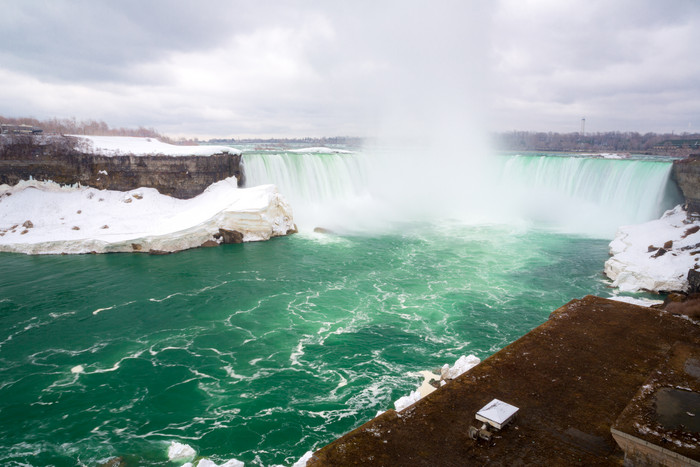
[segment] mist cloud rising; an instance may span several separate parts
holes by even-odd
[[[0,24],[0,114],[8,116],[99,118],[115,126],[151,126],[171,135],[224,136],[277,136],[370,135],[381,132],[400,135],[455,133],[466,127],[480,126],[496,130],[576,131],[582,115],[592,131],[625,130],[652,131],[697,131],[700,102],[700,66],[695,49],[700,41],[700,3],[691,0],[674,2],[672,7],[652,1],[537,1],[341,2],[280,2],[62,1],[42,2],[29,0],[4,4]]]

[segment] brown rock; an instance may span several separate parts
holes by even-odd
[[[152,249],[151,248],[148,252],[148,254],[153,255],[167,255],[172,253],[172,252],[160,250]]]
[[[700,292],[700,272],[694,269],[690,269],[687,274],[688,284],[688,293],[691,294]]]
[[[207,240],[199,247],[215,247],[219,246],[219,243],[214,240]]]
[[[682,302],[673,302],[668,304],[665,309],[671,314],[680,315],[684,315],[694,319],[700,318],[700,300],[697,299],[693,300],[689,300]]]
[[[648,252],[650,252],[655,251],[659,249],[659,247],[655,247],[654,245],[649,245],[648,248]]]
[[[79,230],[81,229],[77,226],[73,226],[72,229],[73,230]]]
[[[663,248],[667,250],[670,250],[673,246],[673,242],[674,241],[670,240],[666,242],[665,241]]]
[[[651,257],[656,258],[662,256],[666,253],[667,253],[667,250],[663,248],[659,248],[657,252]]]
[[[686,238],[688,236],[699,231],[700,230],[700,226],[696,225],[692,226],[687,229],[686,230],[682,236],[682,238]]]
[[[133,251],[141,251],[142,249],[142,245],[134,243],[131,244]]]
[[[19,234],[23,235],[29,232],[28,231],[26,228],[25,230],[24,230]]]
[[[28,229],[34,227],[32,222],[29,219],[22,224],[22,226]]]
[[[109,227],[108,225],[104,225],[100,228],[103,229],[108,229]]]
[[[234,230],[230,230],[219,228],[219,232],[221,235],[223,244],[234,244],[243,243],[243,235],[241,232]]]
[[[100,463],[98,467],[125,467],[128,465],[127,464],[123,457],[116,457],[110,459],[104,463],[101,464]]]

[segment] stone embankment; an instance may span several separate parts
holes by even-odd
[[[653,401],[668,396],[667,386],[673,388],[672,395],[698,400],[700,388],[700,327],[696,317],[676,316],[670,312],[590,296],[571,302],[552,313],[548,321],[482,362],[471,370],[400,412],[390,410],[314,453],[306,466],[360,466],[571,465],[622,465],[625,459],[631,465],[697,465],[700,461],[699,434],[695,427],[679,426],[674,419],[668,420],[669,411],[655,406]],[[495,433],[490,441],[470,439],[469,426],[480,425],[474,418],[477,411],[495,398],[520,408],[514,423]],[[679,416],[684,420],[700,417],[697,406],[687,405]],[[615,441],[623,435],[625,443]]]
[[[125,155],[99,155],[77,149],[77,138],[65,136],[37,137],[24,136],[2,137],[0,141],[0,184],[16,185],[20,180],[31,180],[52,181],[64,185],[78,184],[99,189],[126,191],[141,187],[155,188],[162,194],[184,199],[191,198],[201,193],[211,184],[229,177],[236,177],[239,187],[244,183],[240,153],[231,152],[207,156]]]

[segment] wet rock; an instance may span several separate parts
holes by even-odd
[[[173,252],[160,250],[154,249],[150,249],[148,252],[149,255],[167,255],[172,253]]]
[[[653,255],[652,256],[653,258],[657,258],[667,253],[667,250],[663,248],[659,248],[657,252]]]
[[[700,293],[700,272],[694,269],[690,269],[687,274],[688,284],[688,294],[696,293]]]
[[[234,230],[229,230],[220,228],[219,231],[222,239],[222,243],[227,244],[234,244],[243,243],[243,235],[241,232]]]
[[[201,245],[199,246],[207,248],[208,247],[215,247],[219,246],[219,243],[214,240],[207,240]]]

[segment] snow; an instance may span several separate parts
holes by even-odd
[[[644,298],[639,298],[628,296],[612,296],[607,298],[611,300],[623,302],[640,306],[646,307],[650,307],[653,305],[657,305],[665,303],[663,300],[655,300]]]
[[[214,145],[180,146],[162,142],[154,138],[136,137],[96,136],[68,135],[79,139],[78,149],[82,149],[80,143],[87,143],[89,152],[103,156],[126,155],[130,154],[138,156],[149,155],[188,156],[208,156],[221,153],[241,154],[240,150],[228,146]]]
[[[295,228],[291,208],[272,184],[244,189],[238,188],[236,179],[232,177],[213,184],[197,197],[183,200],[163,195],[153,188],[140,188],[126,192],[99,190],[87,187],[63,187],[51,182],[23,181],[14,186],[0,185],[0,251],[39,254],[127,252],[152,250],[172,252],[200,246],[218,233],[219,228],[242,232],[244,242],[266,240],[272,237],[284,235]]]
[[[243,467],[245,466],[244,462],[240,461],[236,459],[232,459],[222,464],[218,464],[208,459],[202,459],[197,463],[197,467]]]
[[[394,402],[395,410],[399,412],[410,406],[422,398],[420,392],[417,388],[416,390],[412,391],[409,395],[400,397],[399,399]]]
[[[472,368],[480,363],[480,359],[472,354],[468,356],[461,356],[455,363],[451,368],[446,364],[442,367],[441,372],[441,380],[447,380],[454,379]]]
[[[313,451],[308,451],[296,462],[294,463],[292,467],[305,467],[307,463],[313,455]]]
[[[193,458],[196,454],[195,450],[191,446],[176,441],[172,441],[168,449],[168,456],[169,460],[173,461],[189,459]]]
[[[635,292],[644,290],[654,292],[687,291],[687,278],[688,271],[699,264],[700,254],[692,254],[700,251],[700,230],[694,233],[692,229],[700,229],[700,221],[689,221],[686,217],[686,213],[680,205],[672,210],[667,211],[660,219],[637,225],[620,227],[609,247],[611,256],[605,263],[605,273],[613,282],[613,286],[624,292]],[[670,241],[672,245],[661,255],[659,249]],[[650,246],[656,247],[653,251],[649,251]]]
[[[441,375],[439,376],[429,371],[424,371],[420,372],[424,379],[420,387],[409,394],[400,398],[394,402],[395,410],[399,412],[410,406],[422,398],[435,390],[435,388],[429,385],[431,379],[439,380],[442,387],[446,382],[458,377],[480,363],[480,359],[473,355],[459,357],[453,366],[446,364],[441,368]]]

